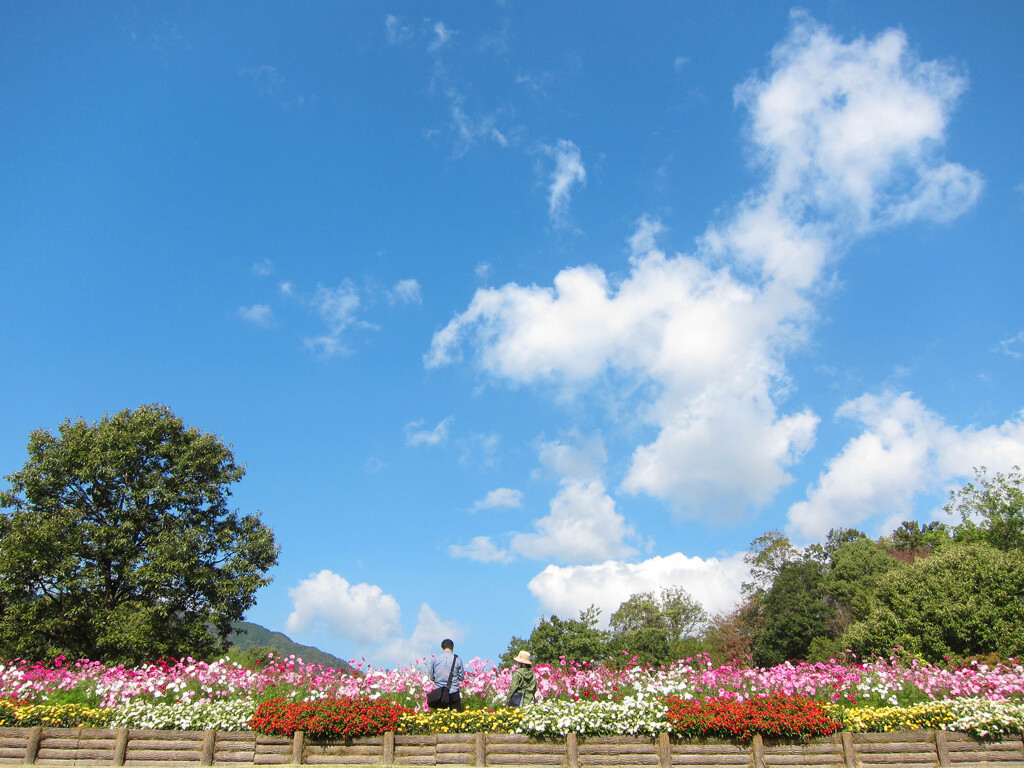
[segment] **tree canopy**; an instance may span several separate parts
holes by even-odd
[[[216,436],[185,425],[164,405],[147,405],[93,422],[65,420],[56,433],[39,429],[29,435],[28,458],[23,468],[5,477],[11,486],[0,495],[0,532],[0,657],[42,659],[62,655],[131,664],[165,656],[206,658],[225,649],[231,626],[253,604],[256,590],[270,581],[264,573],[278,561],[273,532],[260,522],[258,514],[240,515],[228,508],[229,487],[245,474],[227,445]]]

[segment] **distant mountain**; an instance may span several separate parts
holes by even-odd
[[[229,655],[234,656],[255,647],[273,649],[274,655],[285,656],[294,655],[307,663],[312,663],[344,670],[355,671],[353,667],[342,659],[311,646],[298,644],[282,633],[269,630],[259,625],[248,622],[240,621],[232,623],[232,632],[229,637],[231,645]]]

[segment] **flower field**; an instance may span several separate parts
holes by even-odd
[[[285,731],[313,727],[302,718],[316,718],[324,733],[351,735],[387,728],[406,733],[502,731],[548,736],[675,733],[684,737],[721,735],[744,739],[754,732],[799,739],[843,729],[858,732],[927,729],[955,730],[987,738],[1024,732],[1024,666],[1015,661],[996,665],[973,664],[952,670],[904,659],[839,659],[824,663],[789,663],[765,670],[737,664],[716,665],[704,656],[657,668],[629,665],[623,668],[569,662],[537,666],[538,701],[520,711],[502,709],[512,674],[478,658],[468,662],[463,694],[467,712],[427,712],[424,697],[432,686],[418,666],[388,670],[354,662],[358,675],[302,662],[300,658],[269,658],[255,670],[229,662],[163,661],[133,668],[59,658],[51,664],[20,662],[0,663],[0,725],[93,725],[103,727]]]

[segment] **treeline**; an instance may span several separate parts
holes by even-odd
[[[543,619],[527,638],[513,637],[501,659],[506,664],[521,648],[529,650],[537,662],[558,662],[561,656],[578,661],[604,660],[618,665],[634,660],[656,666],[705,652],[718,661],[747,660],[758,666],[773,666],[788,660],[824,661],[848,650],[860,656],[889,655],[893,648],[932,663],[960,662],[971,657],[1002,659],[1024,655],[1024,479],[1018,466],[1009,473],[988,476],[984,468],[976,470],[975,481],[952,493],[945,510],[950,516],[950,524],[904,522],[889,535],[874,540],[855,528],[832,529],[825,542],[798,549],[780,530],[767,531],[752,542],[746,558],[752,580],[743,585],[743,600],[729,613],[710,617],[682,587],[633,595],[611,615],[608,630],[598,629],[600,611],[593,607],[568,620],[553,616]]]

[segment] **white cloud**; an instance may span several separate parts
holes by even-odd
[[[550,515],[534,521],[534,533],[517,533],[512,536],[510,550],[521,557],[536,559],[552,559],[563,562],[578,563],[594,562],[611,558],[628,557],[637,551],[624,541],[636,537],[635,531],[616,510],[615,501],[607,494],[604,484],[599,480],[582,481],[570,479],[563,481],[560,490],[550,503]]]
[[[423,603],[420,608],[416,626],[410,638],[395,638],[389,641],[373,652],[373,656],[382,662],[397,665],[407,666],[439,651],[439,643],[446,638],[453,639],[457,646],[463,635],[463,630],[457,623],[445,621],[438,617],[428,604]]]
[[[413,33],[410,27],[404,25],[396,16],[389,14],[385,20],[385,34],[388,44],[392,45],[396,45],[410,39]]]
[[[405,424],[406,444],[411,446],[428,445],[434,446],[443,444],[447,441],[450,424],[454,421],[453,417],[447,417],[440,422],[432,429],[427,430],[421,429],[425,423],[423,419]]]
[[[570,442],[556,440],[542,442],[539,447],[539,459],[547,469],[565,478],[579,480],[600,479],[603,475],[608,453],[600,434],[595,434],[586,439],[577,433],[570,433]]]
[[[481,262],[476,267],[474,271],[475,275],[481,280],[486,282],[490,277],[492,270],[492,265],[488,262]]]
[[[395,284],[388,292],[388,299],[391,304],[399,303],[408,304],[423,304],[420,283],[415,279],[404,279]]]
[[[269,276],[273,271],[273,264],[269,258],[264,258],[264,259],[252,265],[252,274],[259,276]]]
[[[1006,355],[1018,359],[1024,356],[1020,350],[1021,347],[1024,347],[1024,329],[1016,335],[1016,336],[1000,341],[996,348]]]
[[[816,485],[809,489],[806,500],[793,504],[789,511],[789,530],[808,540],[822,540],[830,528],[876,525],[878,534],[885,534],[911,516],[918,496],[943,492],[957,482],[972,475],[974,466],[985,466],[994,471],[1008,471],[1012,466],[1024,464],[1024,416],[998,426],[957,428],[946,424],[940,416],[927,408],[909,393],[866,395],[844,404],[837,412],[838,416],[859,420],[865,427],[862,433],[848,442],[820,476]]]
[[[433,30],[434,36],[428,48],[430,52],[435,53],[445,46],[450,40],[453,34],[452,30],[448,29],[443,22],[439,21],[433,25]]]
[[[518,508],[522,507],[522,491],[503,487],[492,490],[482,499],[475,502],[472,507],[473,512],[483,509],[504,508]]]
[[[364,583],[352,584],[332,571],[324,569],[304,580],[288,591],[293,604],[293,612],[287,617],[286,628],[291,632],[304,632],[316,625],[321,625],[334,634],[358,643],[382,643],[400,630],[400,608],[395,598],[377,586]]]
[[[328,326],[328,333],[320,336],[306,339],[305,344],[308,348],[320,352],[323,356],[328,357],[346,352],[347,348],[342,339],[343,333],[356,322],[356,318],[361,302],[358,290],[350,280],[345,280],[336,288],[318,287],[310,303]],[[286,293],[291,293],[290,284]]]
[[[711,614],[729,612],[741,598],[740,585],[747,577],[748,570],[741,552],[722,558],[688,557],[680,552],[663,557],[655,557],[635,564],[611,561],[593,565],[562,567],[550,565],[529,582],[529,589],[538,601],[543,612],[569,618],[594,604],[602,610],[601,620],[606,627],[612,613],[633,594],[648,591],[660,592],[663,587],[682,586]]]
[[[282,294],[286,296],[292,296],[294,292],[293,284],[287,280],[279,285],[279,289]]]
[[[238,315],[248,322],[263,327],[269,327],[273,319],[273,312],[271,306],[264,304],[256,304],[250,307],[240,307],[238,310]]]
[[[448,552],[452,557],[472,560],[483,563],[490,563],[494,562],[507,563],[512,561],[513,557],[507,550],[498,548],[488,536],[478,536],[471,539],[469,545],[451,545]]]
[[[378,586],[364,583],[352,584],[335,572],[325,569],[311,575],[289,590],[294,609],[285,622],[288,632],[299,633],[317,629],[343,639],[355,650],[354,656],[368,657],[378,663],[409,664],[427,655],[445,637],[460,639],[463,633],[458,624],[442,621],[426,603],[421,604],[415,629],[409,638],[403,637],[401,631],[401,609],[396,599]]]
[[[750,110],[748,135],[765,182],[751,190],[726,220],[709,226],[693,254],[667,255],[656,246],[663,227],[656,220],[642,216],[632,237],[629,271],[617,280],[593,265],[559,271],[550,287],[511,285],[477,290],[468,308],[435,334],[424,364],[431,368],[456,361],[467,347],[474,352],[473,363],[493,378],[519,384],[556,383],[564,394],[578,395],[589,387],[618,387],[605,400],[639,399],[633,410],[657,435],[636,447],[621,489],[662,498],[680,513],[695,515],[714,508],[722,520],[769,502],[791,478],[787,470],[812,446],[819,417],[804,407],[782,408],[792,389],[785,363],[788,354],[807,345],[816,318],[813,300],[830,264],[857,237],[917,217],[947,222],[973,203],[982,189],[979,175],[941,158],[946,124],[965,79],[946,65],[916,60],[899,30],[846,44],[805,15],[797,13],[788,36],[773,52],[771,68],[764,77],[753,77],[736,90],[736,102]],[[552,177],[551,211],[567,207],[577,152],[565,149],[565,172]]]
[[[555,167],[551,174],[549,189],[549,217],[555,226],[564,226],[568,219],[568,211],[571,199],[571,190],[574,184],[586,184],[586,173],[581,157],[580,149],[571,141],[562,139],[553,147],[545,146],[544,151],[555,159]]]
[[[677,56],[674,60],[674,70],[677,72],[682,71],[685,67],[685,65],[689,63],[690,59],[689,57],[681,56]]]

